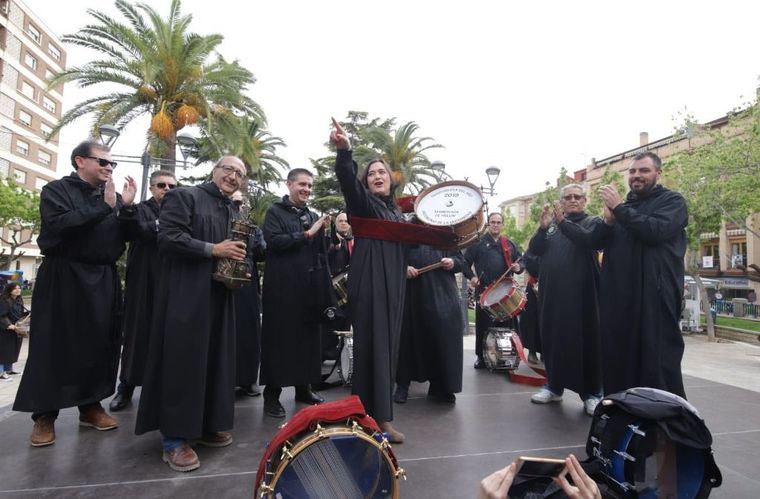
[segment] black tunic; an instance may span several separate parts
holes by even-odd
[[[531,277],[537,281],[540,270],[540,258],[526,251],[523,255],[523,262],[527,271],[530,276],[527,282],[525,290],[526,300],[526,306],[518,317],[520,330],[519,334],[523,347],[534,353],[542,353],[540,326],[539,314],[540,308],[540,300],[534,284],[529,281]]]
[[[30,330],[29,356],[13,409],[24,412],[45,412],[67,407],[85,405],[97,402],[113,394],[119,360],[121,289],[115,263],[125,249],[126,231],[116,214],[122,203],[118,195],[116,210],[104,202],[102,188],[91,185],[73,174],[43,186],[40,198],[41,228],[37,242],[45,257],[39,269],[32,299],[34,310]],[[134,209],[124,209],[125,213],[134,213]]]
[[[252,257],[251,274],[251,284],[242,287],[234,291],[235,301],[236,333],[236,386],[245,387],[255,383],[258,378],[260,363],[260,291],[258,270],[254,262],[264,260],[266,246],[261,229],[256,226],[248,244],[248,250]]]
[[[380,422],[391,421],[393,417],[392,393],[398,357],[399,339],[402,324],[406,275],[405,247],[400,243],[356,237],[351,262],[348,285],[349,311],[354,333],[354,371],[352,381],[352,393],[359,396],[368,414]],[[338,150],[335,169],[346,203],[349,216],[380,219],[401,222],[405,220],[391,197],[386,198],[370,194],[357,178],[351,151]]]
[[[463,347],[464,324],[455,273],[461,272],[464,262],[463,254],[446,252],[428,246],[421,245],[410,247],[407,256],[409,265],[418,269],[440,261],[444,257],[452,258],[454,266],[450,271],[441,268],[427,272],[415,278],[407,280],[403,327],[401,335],[398,370],[396,379],[399,384],[408,385],[410,381],[429,381],[442,393],[457,393],[462,391]]]
[[[130,386],[142,386],[143,374],[147,355],[155,289],[159,267],[159,261],[157,239],[157,221],[160,208],[156,200],[152,198],[137,205],[137,233],[129,246],[127,261],[125,287],[123,348],[122,346],[120,380]]]
[[[310,300],[309,271],[320,257],[324,258],[321,231],[312,239],[307,239],[304,232],[317,221],[318,216],[306,207],[298,208],[285,195],[282,200],[276,203],[267,211],[263,228],[267,248],[262,297],[263,316],[261,350],[261,384],[277,387],[304,385],[321,381],[321,347],[319,327],[313,320],[309,308]]]
[[[464,254],[465,263],[464,274],[468,279],[474,276],[478,277],[480,284],[475,294],[476,304],[476,356],[482,357],[483,342],[487,329],[492,326],[507,327],[518,330],[518,321],[514,319],[503,321],[496,321],[484,310],[480,307],[479,302],[480,295],[485,288],[504,274],[508,268],[506,264],[505,254],[500,242],[487,233],[475,245],[468,247]],[[507,239],[512,263],[521,257],[522,253],[515,243]],[[471,270],[474,264],[475,273]]]
[[[0,298],[0,364],[8,365],[17,362],[22,345],[23,339],[13,330],[6,329],[11,325],[14,324],[28,313],[24,306],[22,297],[19,296],[14,299],[10,298],[6,299]]]
[[[687,244],[685,230],[688,220],[687,204],[680,194],[657,185],[654,190],[642,197],[630,192],[626,201],[614,209],[615,223],[612,229],[601,227],[596,232],[603,235],[604,251],[600,287],[600,301],[603,361],[604,393],[612,393],[636,386],[644,386],[662,389],[685,397],[681,371],[684,344],[678,324],[681,312],[684,277],[684,256]]]
[[[176,438],[198,438],[204,433],[230,430],[233,425],[235,374],[235,334],[234,301],[232,292],[221,283],[212,279],[216,261],[211,254],[213,245],[229,238],[230,220],[237,215],[232,211],[229,200],[214,183],[208,182],[199,186],[175,189],[165,194],[160,211],[158,240],[160,259],[160,273],[156,290],[148,356],[136,423],[136,434],[159,429],[163,435]]]
[[[543,358],[550,387],[556,390],[568,388],[582,395],[597,395],[601,390],[601,362],[598,302],[599,270],[597,253],[592,247],[591,239],[582,235],[589,230],[600,220],[581,214],[570,214],[559,224],[552,224],[546,229],[539,228],[530,242],[529,251],[541,258],[539,281],[541,301],[540,312],[540,324]]]

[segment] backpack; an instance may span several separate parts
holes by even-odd
[[[659,389],[640,387],[606,396],[596,408],[586,445],[587,460],[584,467],[598,482],[606,482],[610,495],[623,498],[636,497],[645,499],[658,497],[705,498],[709,496],[711,489],[721,486],[722,476],[713,458],[711,434],[695,407],[681,397]]]

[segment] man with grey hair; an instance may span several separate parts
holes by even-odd
[[[530,398],[532,402],[542,404],[560,401],[565,388],[578,392],[583,401],[586,413],[592,415],[602,394],[598,297],[599,266],[596,251],[591,248],[588,233],[599,220],[585,214],[586,195],[581,184],[568,184],[561,189],[559,201],[554,206],[546,205],[541,215],[540,227],[530,241],[529,252],[541,258],[539,277],[541,299],[539,315],[543,358],[547,373],[547,384]]]
[[[164,197],[159,218],[158,246],[161,257],[145,375],[136,422],[136,434],[159,429],[163,439],[163,460],[175,471],[189,471],[199,468],[200,462],[187,440],[196,439],[198,444],[210,447],[222,447],[233,443],[229,430],[233,427],[235,372],[235,314],[232,290],[212,278],[217,258],[246,259],[246,243],[229,239],[231,219],[237,218],[237,211],[232,208],[230,197],[244,183],[246,168],[242,161],[235,156],[224,156],[212,169],[212,181],[196,186],[170,190]]]
[[[150,198],[136,205],[137,222],[134,235],[128,249],[125,285],[123,343],[121,357],[121,368],[116,396],[111,400],[109,407],[111,411],[120,411],[130,403],[134,388],[141,385],[147,352],[155,289],[159,262],[157,239],[160,206],[166,193],[178,186],[175,175],[168,171],[159,170],[151,173],[149,181]]]

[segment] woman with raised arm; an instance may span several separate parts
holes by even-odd
[[[352,393],[359,396],[368,414],[374,418],[392,443],[403,443],[404,435],[392,426],[393,413],[392,392],[396,371],[400,333],[402,322],[407,269],[404,246],[400,242],[364,237],[356,233],[348,279],[349,310],[354,333],[354,372],[352,376]],[[381,159],[370,160],[361,178],[357,178],[357,169],[353,161],[350,141],[344,129],[333,119],[335,129],[331,132],[330,141],[337,149],[335,169],[346,203],[349,218],[376,219],[395,222],[404,222],[403,216],[393,198],[394,185],[388,165]]]

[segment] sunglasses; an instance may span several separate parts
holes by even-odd
[[[173,189],[177,187],[177,184],[174,184],[162,182],[158,182],[158,183],[152,185],[157,187],[160,189],[164,189],[168,187],[169,189]]]
[[[112,169],[115,169],[118,163],[114,161],[112,161],[102,158],[91,156],[84,156],[84,158],[96,160],[98,163],[100,167],[105,167],[110,165]]]
[[[562,197],[562,199],[567,201],[572,200],[581,200],[585,198],[585,196],[583,195],[570,194]]]

